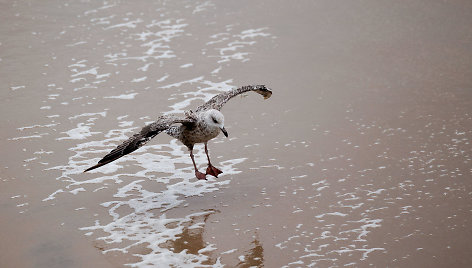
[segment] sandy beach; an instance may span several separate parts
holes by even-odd
[[[0,267],[399,267],[472,267],[472,257],[472,55],[472,1],[324,1],[66,1],[48,0],[44,1],[3,1],[0,5],[0,104],[0,147],[2,151],[0,171]],[[186,147],[162,133],[136,152],[88,173],[82,172],[126,139],[162,114],[180,113],[198,106],[218,93],[249,84],[265,84],[273,90],[272,98],[265,100],[253,92],[233,99],[222,108],[229,139],[221,135],[208,143],[213,164],[224,172],[220,177],[198,182]],[[198,167],[204,170],[207,164],[203,145],[197,145],[194,151]]]

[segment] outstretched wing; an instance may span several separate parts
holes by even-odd
[[[161,132],[169,128],[173,124],[177,123],[181,123],[187,125],[191,125],[195,123],[195,119],[191,118],[192,117],[180,118],[175,116],[172,115],[168,116],[162,116],[158,118],[158,120],[142,128],[140,132],[135,134],[105,156],[95,165],[83,171],[86,172],[107,164],[115,160],[136,150],[144,145],[151,139]]]
[[[245,86],[225,92],[219,94],[210,99],[210,100],[196,109],[196,112],[212,109],[221,110],[222,106],[229,100],[235,96],[250,91],[254,91],[262,95],[266,99],[272,95],[272,91],[264,85],[248,85],[250,86]]]

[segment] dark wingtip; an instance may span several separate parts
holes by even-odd
[[[108,162],[104,162],[100,163],[100,162],[97,164],[83,171],[83,173],[84,173],[91,170],[95,169],[111,162],[112,161],[106,161]]]
[[[271,89],[267,87],[264,85],[257,85],[255,91],[260,94],[265,98],[263,99],[267,99],[271,97],[272,93]]]
[[[87,173],[86,172],[94,169],[98,167],[99,166],[93,166],[83,171],[83,173]]]

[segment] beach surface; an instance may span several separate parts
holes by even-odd
[[[397,267],[472,267],[472,15],[472,1],[405,1],[267,1],[85,1],[1,1],[0,6],[0,146],[2,153],[0,171],[0,267]],[[163,133],[129,156],[87,173],[82,173],[116,146],[163,114],[180,113],[196,107],[219,93],[248,84],[264,84],[273,90],[272,98],[265,100],[253,92],[233,99],[222,108],[229,139],[221,135],[208,143],[213,164],[224,172],[220,177],[198,182],[186,147]],[[207,162],[202,144],[194,149],[197,165],[204,171]]]

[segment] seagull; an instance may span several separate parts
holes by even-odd
[[[206,175],[211,175],[216,177],[223,172],[212,165],[208,153],[207,145],[208,141],[218,136],[220,131],[228,138],[228,133],[224,126],[224,116],[220,111],[224,104],[232,98],[246,92],[253,91],[261,95],[266,99],[271,97],[272,91],[264,85],[249,85],[218,94],[202,105],[196,108],[195,113],[191,110],[185,112],[183,117],[174,114],[161,116],[154,122],[142,128],[140,132],[135,134],[102,158],[97,164],[85,170],[85,172],[95,169],[114,161],[136,150],[144,145],[161,132],[163,132],[177,139],[185,145],[189,150],[195,171],[196,178],[200,180],[206,180]],[[208,166],[205,173],[199,172],[194,159],[193,150],[195,143],[204,143],[206,156],[208,161]]]

